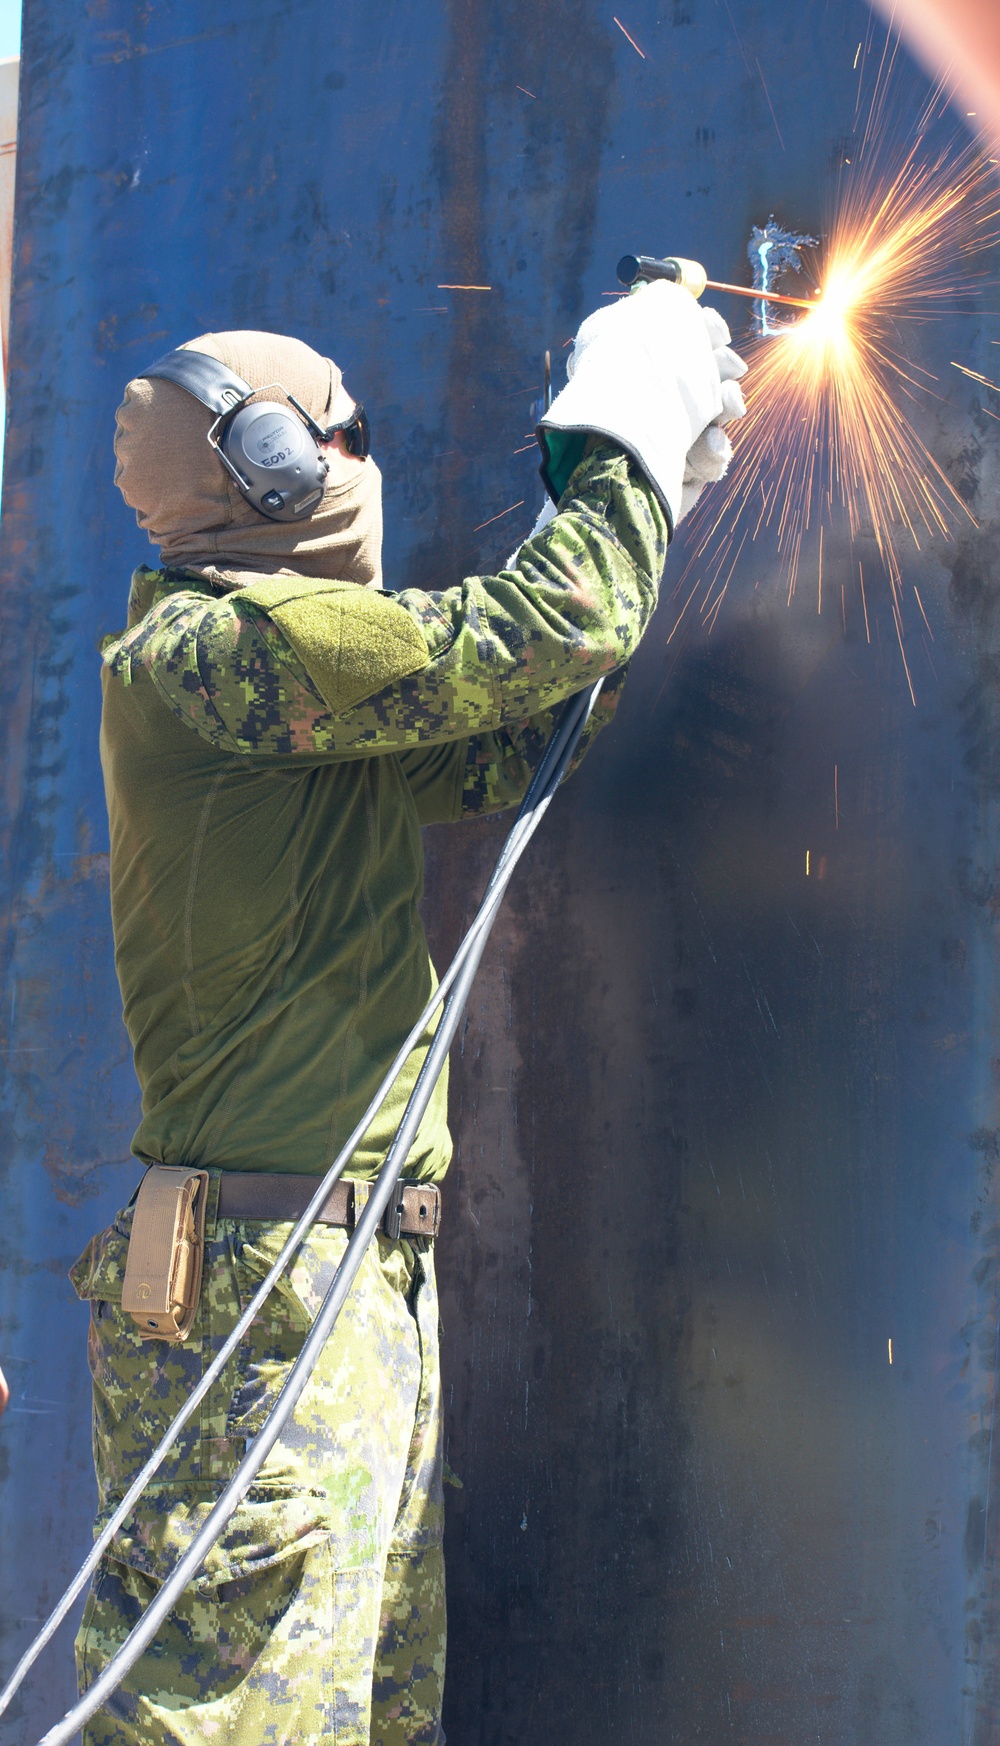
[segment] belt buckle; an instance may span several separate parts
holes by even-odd
[[[393,1196],[386,1208],[382,1221],[382,1228],[385,1235],[391,1240],[400,1240],[402,1233],[402,1225],[405,1211],[404,1190],[404,1185],[398,1181],[393,1189]]]

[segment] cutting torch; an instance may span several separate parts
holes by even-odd
[[[705,269],[700,263],[680,257],[659,258],[626,253],[618,262],[617,275],[619,282],[629,288],[656,280],[661,280],[680,285],[687,290],[698,300],[707,289],[730,293],[757,301],[761,300],[806,309],[816,307],[808,300],[708,279]]]

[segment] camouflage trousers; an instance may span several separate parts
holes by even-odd
[[[84,1746],[306,1746],[329,1739],[341,1746],[439,1746],[445,1636],[437,1302],[430,1246],[378,1237],[369,1250],[340,1319],[289,1424],[205,1565],[125,1681],[84,1730]],[[76,1642],[81,1690],[103,1669],[193,1536],[269,1411],[347,1244],[347,1232],[320,1225],[302,1250],[96,1572]],[[220,1345],[288,1235],[289,1225],[214,1219],[218,1176],[212,1178],[202,1298],[195,1329],[181,1346],[142,1340],[119,1306],[132,1209],[90,1243],[71,1275],[80,1296],[91,1302],[90,1359],[94,1382],[94,1438],[101,1525]]]

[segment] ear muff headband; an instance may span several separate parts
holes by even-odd
[[[309,519],[322,499],[329,464],[319,445],[328,435],[280,382],[265,386],[280,388],[300,417],[278,403],[263,401],[246,404],[257,391],[225,365],[207,355],[188,349],[176,349],[139,373],[142,378],[165,379],[184,389],[217,416],[208,433],[208,442],[248,503],[269,521],[292,522]]]

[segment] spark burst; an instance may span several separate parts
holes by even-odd
[[[911,695],[913,687],[906,647],[900,544],[949,536],[968,509],[928,450],[904,407],[934,393],[934,378],[906,355],[915,324],[945,313],[957,294],[969,291],[969,258],[997,242],[999,205],[993,171],[976,146],[931,148],[929,134],[943,104],[940,92],[925,110],[909,146],[900,146],[887,99],[894,50],[886,48],[867,122],[842,179],[818,274],[815,307],[802,317],[767,326],[767,335],[744,348],[749,363],[747,416],[736,435],[734,460],[723,489],[708,493],[692,521],[696,545],[675,594],[683,598],[671,640],[696,595],[701,618],[711,631],[745,545],[765,528],[775,529],[789,601],[795,592],[808,539],[822,554],[822,530],[844,517],[852,539],[872,538],[886,578],[893,619]]]

